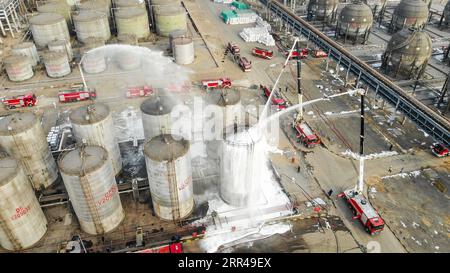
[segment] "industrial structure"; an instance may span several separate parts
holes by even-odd
[[[386,50],[383,56],[383,60],[382,67],[387,75],[388,74],[393,75],[393,77],[405,79],[420,78],[423,74],[432,52],[432,43],[430,37],[426,32],[421,30],[412,31],[404,29],[393,35],[387,46]]]
[[[341,11],[338,17],[336,28],[336,37],[343,36],[345,44],[348,39],[353,40],[353,43],[357,43],[359,38],[362,38],[362,43],[365,44],[368,40],[373,21],[373,15],[372,11],[369,6],[360,2],[356,2],[345,6]]]
[[[168,96],[157,95],[147,99],[141,104],[140,109],[142,113],[142,120],[144,132],[145,139],[149,140],[156,136],[163,134],[171,134],[171,126],[173,121],[173,117],[171,115],[172,109],[175,107],[176,103],[172,97]]]
[[[312,21],[323,21],[327,23],[331,23],[332,22],[336,19],[338,2],[337,0],[312,0],[308,2],[307,13],[307,20]]]
[[[395,32],[396,30],[406,28],[422,29],[424,27],[428,20],[429,13],[428,9],[428,5],[425,1],[419,0],[403,0],[396,6],[391,22],[390,27],[391,31]]]
[[[219,111],[222,115],[222,120],[223,128],[228,128],[232,126],[236,121],[240,119],[241,114],[241,102],[240,91],[237,89],[213,89],[207,93],[206,102],[212,105],[219,107]],[[220,131],[221,135],[223,133],[222,128]]]

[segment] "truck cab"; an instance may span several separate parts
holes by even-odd
[[[308,148],[312,148],[320,144],[320,140],[316,134],[313,131],[306,123],[302,121],[298,121],[298,122],[294,121],[293,123],[293,127],[297,133],[297,137],[302,144],[306,147]]]
[[[266,59],[272,59],[273,55],[273,51],[266,49],[258,47],[256,47],[252,49],[252,54],[255,56]]]
[[[304,59],[308,57],[308,48],[304,48],[300,50],[300,54],[295,50],[292,51],[292,55],[291,53],[289,60],[297,59],[299,55],[300,57],[300,59]],[[289,51],[288,50],[285,54],[285,57],[288,57],[289,53]]]
[[[432,149],[433,154],[434,154],[438,157],[442,157],[449,156],[450,152],[448,148],[446,148],[443,144],[437,143],[439,144],[435,144]]]
[[[278,94],[274,94],[274,96],[272,96],[272,104],[277,106],[277,111],[282,110],[288,107],[288,104],[283,98],[276,96]],[[266,98],[269,98],[271,93],[271,90],[266,86],[260,85],[260,89],[263,90],[263,93]]]
[[[248,72],[251,71],[252,65],[251,61],[250,61],[245,57],[239,57],[239,65],[244,72]]]
[[[233,54],[233,55],[238,54],[240,53],[240,49],[237,45],[232,42],[229,42],[227,46],[227,50]]]
[[[36,96],[32,93],[29,94],[16,96],[11,98],[6,98],[2,100],[3,103],[7,109],[12,109],[24,107],[32,107],[36,105],[38,101]]]

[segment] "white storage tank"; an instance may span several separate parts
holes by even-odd
[[[115,16],[116,24],[118,32],[118,35],[125,34],[134,34],[139,39],[143,39],[147,38],[150,34],[149,24],[147,12],[148,11],[137,8],[127,8],[125,9],[120,9],[115,12]]]
[[[32,66],[36,66],[39,62],[40,60],[35,44],[32,42],[23,42],[12,46],[11,50],[13,55],[20,55],[25,56],[30,58]]]
[[[177,38],[181,38],[188,37],[188,35],[187,30],[177,29],[179,30],[174,30],[169,33],[169,46],[170,50],[172,50],[173,44],[173,40]]]
[[[153,206],[156,215],[165,220],[178,220],[188,217],[191,213],[194,207],[192,173],[189,151],[189,141],[167,134],[157,136],[148,141],[144,146],[144,151],[148,177]]]
[[[33,37],[36,46],[42,48],[47,46],[50,41],[59,40],[65,40],[69,41],[70,37],[67,25],[65,21],[64,17],[59,14],[51,13],[43,13],[38,15],[31,17],[29,21],[30,23],[30,27]]]
[[[37,6],[37,11],[40,13],[54,13],[59,14],[64,17],[65,21],[66,20],[67,24],[71,24],[71,7],[65,2],[59,1],[57,2],[50,2],[40,5]]]
[[[49,77],[56,78],[63,77],[71,73],[71,70],[68,58],[66,53],[62,52],[53,52],[49,51],[49,52],[44,53],[43,58],[47,74]]]
[[[96,145],[102,146],[108,151],[110,160],[113,168],[113,174],[116,175],[120,173],[122,169],[122,161],[119,146],[116,140],[112,116],[107,105],[100,103],[87,105],[77,108],[71,112],[70,117],[75,138],[79,144]]]
[[[141,56],[138,54],[130,50],[124,50],[117,53],[116,58],[118,64],[121,69],[126,71],[135,70],[141,68],[142,63],[141,62]]]
[[[85,46],[82,47],[81,52],[83,54],[82,65],[83,69],[86,73],[93,74],[100,73],[106,70],[107,66],[104,51],[100,49],[100,50],[91,51],[97,48],[104,46],[104,42],[102,38],[96,38],[90,37],[85,40]]]
[[[30,112],[18,112],[0,119],[0,145],[8,154],[21,161],[24,167],[24,170],[32,183],[34,189],[39,190],[51,186],[56,180],[58,176],[56,163],[51,153],[46,140],[46,136],[39,120],[36,115]]]
[[[180,37],[182,38],[175,38],[172,43],[173,43],[173,47],[172,49],[174,58],[175,58],[175,63],[183,65],[190,64],[194,62],[195,56],[194,44],[192,39],[190,38],[186,38]]]
[[[108,157],[108,153],[103,147],[90,145],[78,148],[62,155],[59,161],[59,165],[64,184],[70,199],[72,205],[81,227],[84,232],[94,235],[107,233],[115,229],[121,223],[125,216],[114,175],[112,164]]]
[[[48,47],[49,51],[56,52],[61,52],[66,54],[68,58],[69,62],[73,60],[73,52],[72,47],[70,41],[62,40],[56,40],[48,43]]]
[[[153,96],[147,99],[142,103],[140,107],[142,114],[142,120],[144,132],[145,139],[148,140],[158,135],[163,134],[171,134],[171,125],[172,123],[171,112],[176,103],[174,99],[168,96],[164,96],[156,95],[158,96]]]
[[[107,15],[101,12],[90,10],[85,10],[74,13],[73,18],[75,29],[77,36],[78,41],[85,43],[86,39],[90,37],[100,38],[104,41],[109,40],[111,36],[111,32]]]
[[[33,246],[44,236],[47,230],[47,221],[28,179],[23,170],[19,161],[11,157],[0,157],[0,245],[4,248],[11,251],[19,251]]]
[[[107,15],[109,21],[111,18],[111,1],[109,0],[88,0],[82,2],[78,5],[78,9],[82,11],[89,10],[93,11],[97,11]]]
[[[32,67],[32,62],[31,58],[25,56],[19,55],[11,55],[4,58],[3,63],[5,67],[6,72],[10,80],[16,82],[23,81],[31,78],[34,74]]]
[[[177,30],[187,30],[187,19],[186,10],[180,6],[173,5],[169,6],[163,6],[154,8],[156,30],[159,35],[162,36],[168,37],[170,32]]]
[[[220,195],[223,200],[232,206],[241,207],[247,207],[256,203],[260,197],[260,188],[259,183],[262,179],[261,174],[261,163],[259,159],[265,158],[263,149],[258,146],[261,140],[261,135],[255,130],[246,128],[242,126],[238,126],[236,130],[233,126],[228,128],[224,135],[224,139],[222,143],[220,165]]]

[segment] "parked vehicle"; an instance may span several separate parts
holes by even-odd
[[[16,96],[11,98],[6,98],[2,99],[2,103],[4,104],[7,109],[12,109],[24,107],[31,107],[36,106],[38,102],[37,97],[32,93],[28,93],[30,94]]]

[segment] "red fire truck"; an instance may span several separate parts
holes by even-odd
[[[435,144],[432,149],[433,154],[434,154],[438,157],[442,157],[449,156],[450,154],[450,152],[448,148],[447,148],[442,144],[438,144],[440,143],[436,144]]]
[[[183,248],[182,243],[171,243],[173,244],[169,244],[157,247],[146,249],[134,252],[135,253],[183,253]]]
[[[308,57],[308,48],[304,48],[300,50],[300,59],[304,59]],[[292,52],[292,53],[290,57],[290,60],[295,59],[299,56],[298,52],[295,50],[293,51]],[[288,57],[289,53],[289,51],[288,50],[285,54],[285,57]]]
[[[28,93],[30,94],[16,96],[11,98],[6,98],[2,99],[2,103],[4,104],[7,109],[13,109],[23,107],[32,107],[36,105],[38,101],[36,96],[32,93]]]
[[[344,198],[354,215],[353,219],[359,219],[362,224],[363,224],[364,228],[370,235],[374,235],[379,233],[383,230],[385,225],[383,219],[379,215],[377,211],[373,208],[364,196],[353,189],[349,189],[339,194],[337,197]]]
[[[315,58],[321,58],[328,57],[328,54],[322,50],[316,49],[314,50],[313,51],[312,56]]]
[[[92,100],[96,98],[96,91],[94,90],[85,91],[75,90],[63,90],[65,91],[60,91],[58,94],[59,101],[63,103],[81,101],[87,100],[91,99]]]
[[[256,47],[252,49],[252,54],[255,56],[267,59],[272,59],[273,55],[273,51],[267,49],[259,48],[261,47]]]
[[[234,55],[238,54],[240,53],[240,49],[237,45],[232,42],[229,42],[227,46],[227,50],[233,54]]]
[[[232,83],[230,79],[228,78],[222,78],[218,79],[214,79],[206,80],[202,80],[202,85],[205,89],[212,88],[228,88],[232,86]]]
[[[140,97],[144,97],[148,96],[153,93],[153,91],[151,87],[147,86],[142,86],[144,87],[132,87],[127,90],[126,95],[127,98]]]
[[[301,121],[294,121],[292,125],[294,129],[297,133],[297,137],[304,146],[308,148],[312,148],[319,144],[320,144],[320,140],[317,135],[313,131],[305,122]]]
[[[240,57],[239,55],[238,62],[238,63],[241,68],[244,72],[248,72],[251,71],[252,65],[251,61],[250,61],[245,57]]]
[[[277,106],[277,109],[278,111],[284,109],[288,107],[288,105],[286,101],[282,98],[278,97],[276,93],[272,96],[272,104]],[[271,91],[267,86],[260,85],[260,89],[262,90],[265,97],[268,98],[270,97]]]

